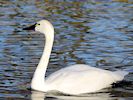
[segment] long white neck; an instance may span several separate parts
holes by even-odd
[[[43,53],[39,63],[35,71],[34,75],[32,79],[31,85],[32,89],[38,90],[42,90],[44,86],[44,89],[46,84],[45,83],[45,76],[47,68],[49,61],[50,56],[53,44],[54,38],[54,31],[53,27],[49,26],[49,28],[48,26],[44,33],[45,37],[45,42],[46,40]]]

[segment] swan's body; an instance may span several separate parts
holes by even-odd
[[[32,89],[41,91],[46,92],[55,90],[58,91],[69,94],[71,94],[75,95],[84,93],[97,92],[97,91],[107,87],[111,86],[111,84],[124,79],[124,76],[128,74],[127,72],[123,71],[119,71],[113,72],[101,69],[100,69],[86,65],[80,64],[74,65],[67,67],[55,72],[48,77],[46,79],[45,75],[51,52],[53,44],[54,38],[54,29],[50,22],[47,21],[47,20],[43,20],[34,25],[36,31],[37,31],[44,34],[46,38],[46,40],[43,54],[35,72],[31,83],[31,87]],[[34,27],[32,26],[32,27],[26,28],[24,29],[29,29]]]

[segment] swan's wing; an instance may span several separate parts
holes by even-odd
[[[97,70],[95,69],[100,70],[97,68],[88,66],[88,65],[81,64],[77,64],[75,65],[69,66],[61,69],[53,73],[48,77],[46,78],[47,82],[52,82],[56,80],[56,79],[60,79],[60,77],[65,77],[65,75],[76,72],[80,72],[88,70]]]
[[[100,69],[93,67],[92,67],[85,65],[81,65],[81,68],[79,65],[75,65],[73,66],[69,66],[71,67],[64,68],[52,74],[47,78],[46,83],[48,84],[49,90],[56,90],[61,91],[67,93],[76,94],[90,92],[94,92],[101,89],[108,87],[113,83],[122,79],[124,78],[122,76],[110,71]]]

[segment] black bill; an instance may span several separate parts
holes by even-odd
[[[22,29],[25,30],[35,30],[35,28],[36,24],[33,25]]]

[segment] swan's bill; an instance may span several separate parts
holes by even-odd
[[[35,24],[25,28],[22,29],[24,30],[35,30],[36,24],[35,22]]]

